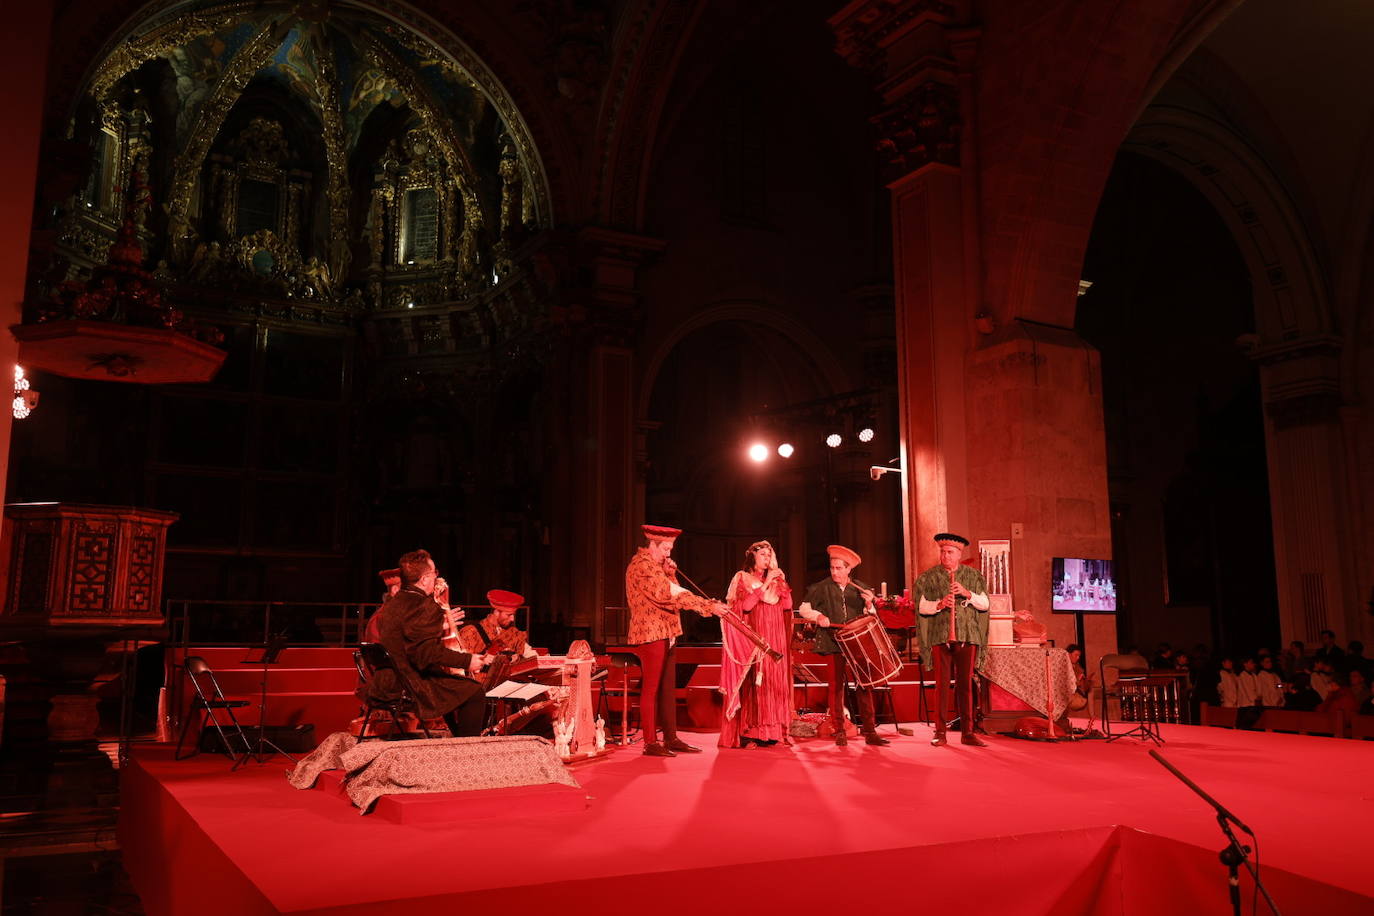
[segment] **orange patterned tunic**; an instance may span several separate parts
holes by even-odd
[[[493,616],[489,616],[476,623],[462,627],[458,632],[458,638],[462,651],[474,654],[482,654],[509,651],[517,655],[526,655],[526,634],[514,626],[503,628],[497,626]],[[482,632],[488,638],[483,640]]]
[[[710,616],[712,604],[710,600],[681,591],[674,595],[675,578],[653,559],[647,548],[639,548],[626,568],[626,598],[630,613],[629,631],[627,641],[630,645],[639,645],[661,639],[673,638],[683,633],[679,614],[680,609],[692,610],[703,616]]]

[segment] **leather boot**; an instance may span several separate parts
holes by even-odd
[[[946,733],[944,729],[937,729],[934,733],[931,741],[931,745],[936,747],[945,746],[947,743]]]
[[[669,751],[677,753],[702,753],[702,748],[691,745],[679,738],[675,736],[665,741],[664,745]]]
[[[966,745],[980,747],[988,747],[987,743],[983,741],[975,734],[971,732],[966,732],[961,735],[961,744]]]
[[[848,742],[848,737],[842,729],[835,732],[834,740],[835,746],[847,746]]]
[[[657,742],[653,742],[644,745],[642,753],[646,756],[663,757],[676,757],[675,753],[662,744]]]
[[[865,744],[872,746],[885,746],[891,744],[890,740],[880,736],[875,732],[865,733]]]

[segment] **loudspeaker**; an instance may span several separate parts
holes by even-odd
[[[315,749],[314,725],[310,723],[296,725],[266,726],[266,739],[286,753],[307,753]],[[219,734],[212,724],[207,724],[200,737],[200,748],[202,752],[223,752]],[[259,734],[257,726],[243,726],[243,731],[248,739],[250,748],[257,750]],[[237,735],[230,726],[224,729],[234,746],[233,751],[240,754],[242,749],[237,746]]]

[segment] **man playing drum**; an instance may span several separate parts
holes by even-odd
[[[928,569],[917,578],[913,592],[918,595],[918,630],[922,651],[934,673],[936,684],[936,714],[932,746],[945,746],[948,717],[948,693],[952,667],[955,682],[956,706],[960,718],[961,742],[966,745],[987,746],[974,733],[972,673],[984,667],[989,628],[988,613],[990,601],[981,571],[960,562],[968,540],[956,534],[939,533],[934,538],[939,550],[940,563]]]
[[[830,656],[829,712],[835,731],[835,744],[842,746],[847,744],[843,715],[844,691],[848,675],[846,664],[830,628],[860,620],[864,614],[873,612],[874,591],[850,577],[851,570],[860,564],[861,558],[855,551],[840,545],[830,545],[828,549],[830,577],[810,586],[797,612],[805,619],[819,624],[816,642],[816,653]],[[860,684],[855,685],[866,744],[880,746],[891,743],[877,734],[872,690]]]

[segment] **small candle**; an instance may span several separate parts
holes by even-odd
[[[887,585],[885,581],[881,583],[881,588],[880,595],[885,598],[887,595]]]

